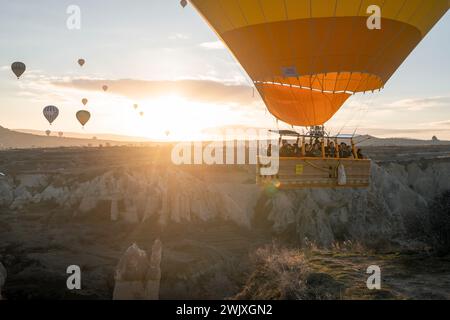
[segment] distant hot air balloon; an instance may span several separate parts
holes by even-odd
[[[81,58],[79,60],[78,58],[78,63],[81,67],[85,64],[85,60]]]
[[[168,130],[166,131],[165,132],[166,136],[169,136],[170,135],[170,131]]]
[[[59,115],[59,111],[57,107],[52,105],[48,106],[46,106],[43,110],[44,117],[45,117],[50,124],[51,125],[58,116]]]
[[[134,104],[133,107],[135,110],[138,109],[139,105],[138,107],[138,104]]]
[[[81,110],[76,113],[76,116],[81,125],[84,127],[85,125],[89,120],[91,116],[89,112],[85,110]]]
[[[26,68],[26,65],[24,63],[20,62],[15,62],[11,64],[11,69],[13,72],[17,77],[19,79],[21,75],[25,72]]]
[[[139,111],[140,116],[144,116],[144,112],[142,110],[140,113]]]
[[[106,91],[108,90],[108,86],[107,85],[103,85],[102,87],[103,91],[107,92]]]
[[[383,3],[381,29],[369,28],[370,19],[365,1],[351,0],[346,1],[274,0],[223,1],[199,0],[190,0],[190,4],[194,6],[224,42],[251,78],[270,112],[278,119],[295,126],[307,126],[322,125],[333,116],[353,93],[370,91],[381,89],[413,50],[447,11],[449,7],[449,0],[375,1],[377,3]],[[417,85],[423,84],[427,80],[421,78]]]
[[[186,7],[188,3],[187,0],[181,0],[180,3],[180,4],[184,9]]]
[[[58,136],[61,138],[63,136],[63,132],[59,131],[61,132],[58,132]]]
[[[86,105],[88,103],[88,99],[84,98],[82,100],[83,105]]]
[[[50,136],[51,132],[50,130],[46,130],[45,132],[47,136]]]

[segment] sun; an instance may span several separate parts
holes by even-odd
[[[208,128],[225,125],[233,116],[230,111],[222,106],[213,104],[190,101],[182,97],[175,94],[171,94],[148,100],[144,100],[139,103],[140,109],[144,112],[144,116],[140,117],[135,117],[132,122],[133,131],[138,130],[140,136],[164,140],[196,140],[205,139],[204,130]]]

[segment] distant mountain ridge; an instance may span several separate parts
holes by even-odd
[[[0,126],[0,149],[17,148],[21,149],[26,148],[47,148],[60,147],[83,146],[89,146],[87,145],[97,146],[101,144],[105,145],[108,144],[112,145],[125,144],[125,142],[111,140],[93,139],[85,139],[66,137],[49,136],[20,132],[4,128],[5,127]]]
[[[48,138],[43,131],[22,129],[18,130],[11,130],[0,126],[0,149],[17,148],[21,149],[28,148],[39,148],[70,147],[83,146],[113,145],[138,144],[144,143],[149,144],[156,143],[144,138],[134,137],[128,137],[119,135],[107,134],[92,134],[92,138],[90,135],[73,133],[65,133],[64,137],[58,137],[56,133],[52,133]],[[360,146],[414,146],[445,145],[450,145],[450,141],[441,141],[423,140],[403,138],[379,138],[368,135],[359,135],[354,138],[355,142]],[[97,139],[93,139],[94,135]],[[131,140],[126,140],[128,138]]]
[[[379,138],[369,135],[360,135],[355,138],[355,142],[360,146],[419,146],[442,145],[450,145],[450,141],[442,140],[427,140],[404,138]]]
[[[133,141],[134,142],[149,142],[149,139],[144,137],[139,137],[129,136],[114,134],[92,133],[93,134],[86,133],[64,132],[64,137],[70,138],[85,139],[91,139],[95,136],[97,139],[114,141],[127,142]],[[39,136],[45,135],[45,130],[21,129],[11,129],[14,131],[23,133],[27,133],[35,135],[41,135]],[[54,134],[58,134],[56,130]]]

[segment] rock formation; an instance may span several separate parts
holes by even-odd
[[[7,273],[5,268],[1,262],[0,263],[0,300],[2,300],[2,288],[4,285],[6,281]]]
[[[103,203],[110,203],[110,218],[114,221],[119,220],[137,224],[149,219],[163,225],[175,223],[205,222],[219,219],[233,222],[239,226],[252,227],[252,221],[264,219],[270,222],[275,233],[282,233],[293,229],[299,242],[306,237],[320,245],[328,246],[334,242],[347,239],[375,242],[384,239],[399,239],[406,235],[410,224],[426,220],[426,207],[433,197],[450,188],[450,159],[442,159],[372,163],[371,186],[367,189],[310,189],[279,191],[269,196],[257,185],[247,182],[212,182],[203,180],[183,168],[171,166],[150,166],[140,169],[122,169],[112,170],[89,179],[67,179],[63,176],[39,175],[19,175],[14,178],[0,177],[0,205],[16,211],[31,203],[49,202],[69,209],[80,214],[90,214]],[[252,179],[252,175],[248,173],[248,180]]]
[[[159,299],[159,293],[161,274],[160,265],[162,254],[162,244],[160,240],[156,240],[153,245],[150,259],[148,258],[147,253],[134,244],[128,248],[120,260],[116,270],[115,279],[115,285],[113,295],[113,300],[155,300]]]

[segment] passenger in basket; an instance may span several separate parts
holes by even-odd
[[[311,149],[309,144],[307,143],[305,143],[305,156],[310,157],[311,155]]]
[[[326,156],[329,157],[333,158],[335,157],[336,149],[333,141],[330,141],[326,149]]]
[[[279,153],[281,157],[287,157],[288,155],[289,150],[288,149],[288,144],[286,140],[283,140],[280,149]]]
[[[320,146],[321,146],[320,143],[318,143],[316,142],[313,147],[312,152],[311,150],[311,155],[314,157],[321,157],[322,155],[321,149]]]

